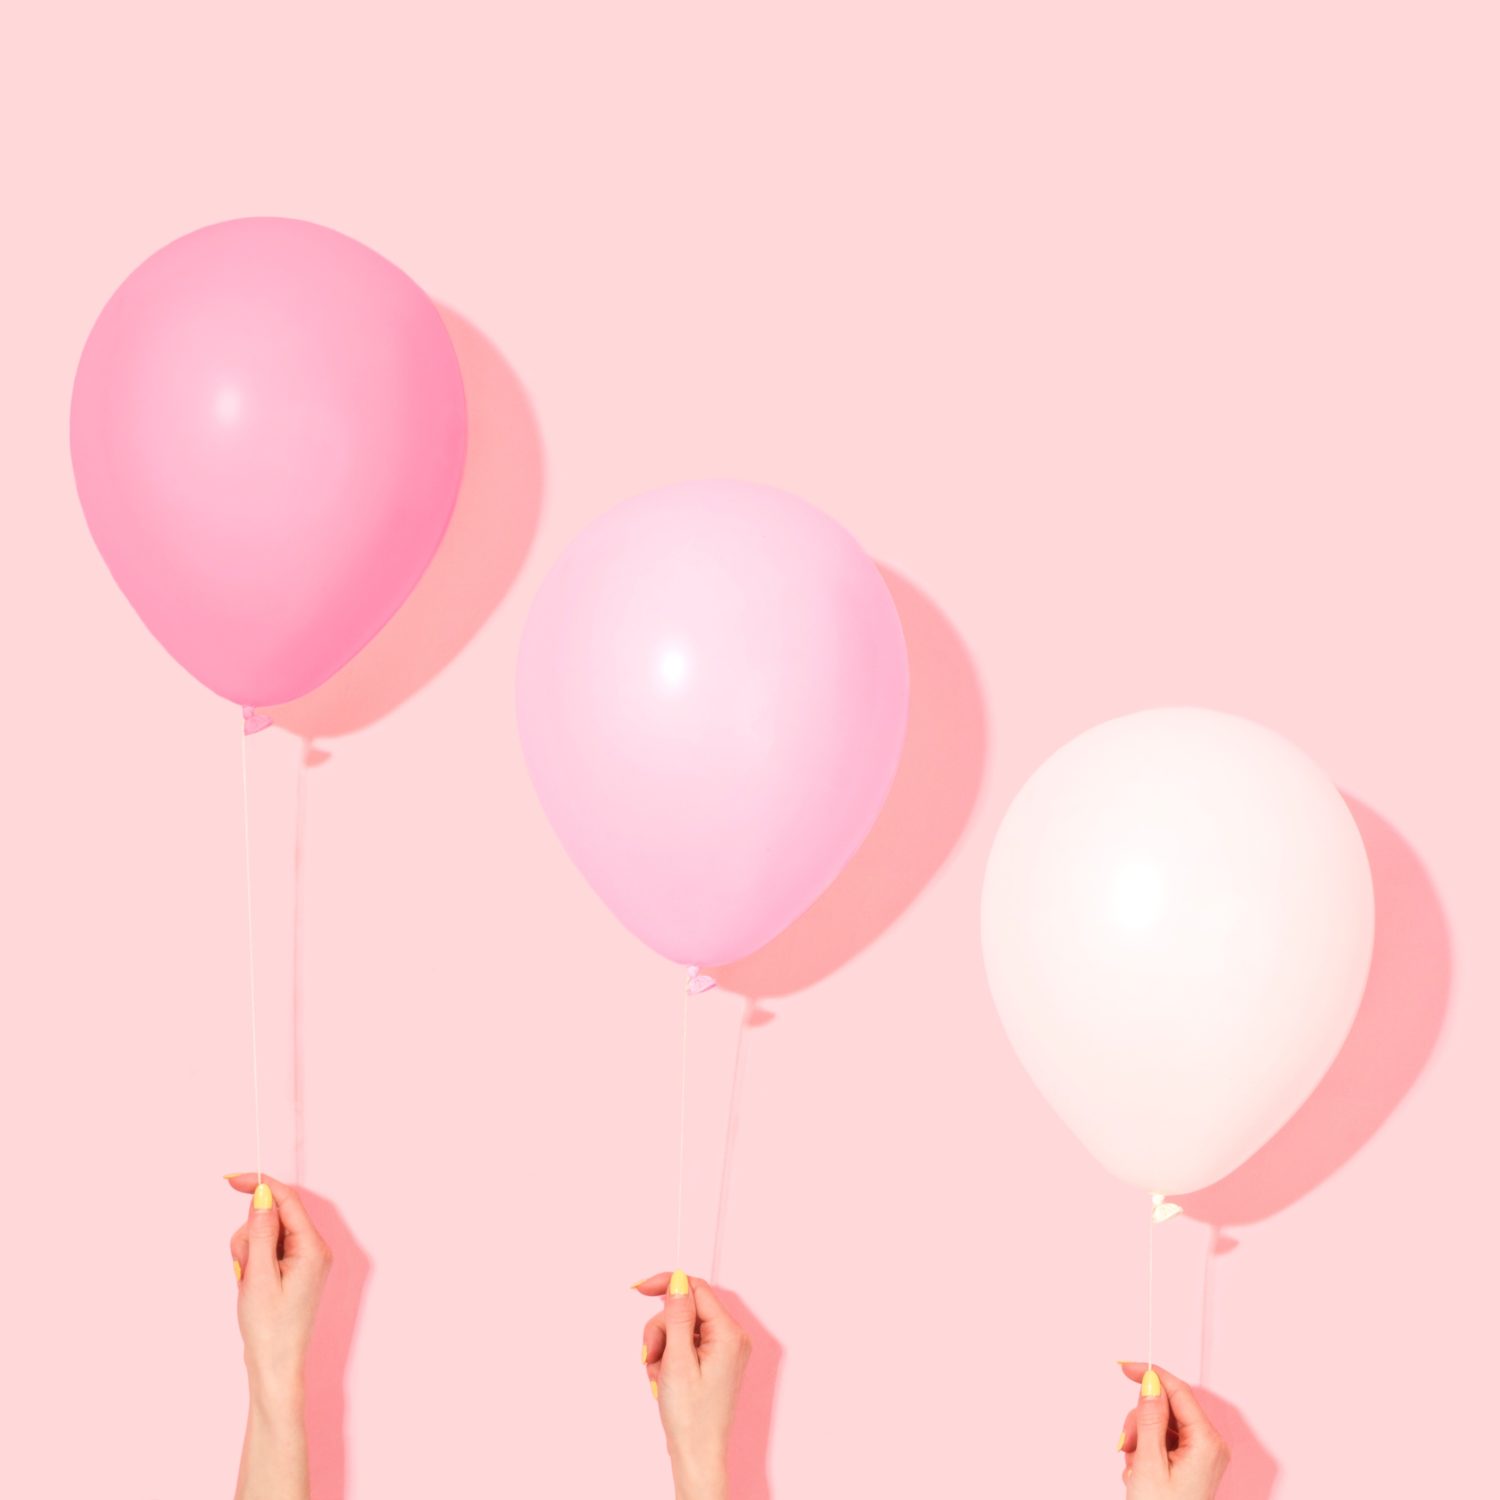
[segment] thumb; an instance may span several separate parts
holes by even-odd
[[[690,1281],[680,1269],[672,1273],[661,1316],[666,1340],[662,1362],[663,1370],[670,1374],[674,1367],[680,1370],[698,1364],[694,1340],[697,1317],[695,1300]]]
[[[1154,1368],[1148,1368],[1141,1382],[1136,1418],[1137,1435],[1133,1466],[1146,1474],[1164,1474],[1168,1471],[1167,1437],[1170,1414],[1169,1404],[1162,1390],[1161,1382]]]
[[[261,1278],[279,1274],[278,1261],[278,1247],[281,1228],[279,1215],[269,1188],[263,1182],[255,1190],[245,1234],[247,1245],[245,1273],[248,1278]]]

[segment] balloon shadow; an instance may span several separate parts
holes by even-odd
[[[730,1315],[750,1336],[752,1351],[737,1404],[729,1441],[728,1462],[729,1493],[737,1500],[771,1500],[768,1458],[777,1382],[784,1349],[735,1292],[718,1287],[714,1289]]]
[[[824,979],[864,949],[900,916],[937,872],[967,825],[979,793],[986,751],[985,711],[977,674],[963,641],[936,605],[914,585],[890,568],[881,568],[900,617],[907,644],[910,684],[907,734],[900,762],[884,807],[864,842],[832,884],[781,934],[753,955],[714,971],[722,987],[754,999],[790,995]],[[762,1010],[748,1024],[764,1024],[774,1017]]]
[[[310,1491],[322,1500],[345,1500],[347,1481],[345,1378],[371,1262],[332,1203],[322,1196],[299,1188],[299,1193],[321,1235],[333,1252],[334,1264],[324,1291],[307,1358],[305,1406],[309,1448]]]
[[[1290,1205],[1331,1175],[1373,1135],[1421,1073],[1441,1031],[1449,999],[1452,963],[1447,923],[1437,894],[1417,855],[1388,823],[1366,806],[1345,795],[1367,850],[1375,888],[1376,926],[1370,974],[1352,1030],[1330,1070],[1303,1106],[1263,1148],[1221,1182],[1180,1199],[1185,1212],[1215,1227],[1260,1221]],[[1219,1254],[1233,1247],[1231,1240],[1220,1247]]]
[[[485,335],[454,311],[438,308],[458,356],[468,409],[468,442],[465,466],[449,525],[428,568],[399,609],[373,639],[329,680],[297,701],[262,710],[278,726],[311,742],[321,737],[347,734],[376,722],[413,695],[453,660],[489,617],[518,574],[537,528],[544,478],[544,458],[540,435],[527,397],[515,374]]]

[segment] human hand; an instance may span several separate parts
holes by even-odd
[[[1208,1420],[1190,1386],[1158,1365],[1149,1371],[1144,1363],[1121,1362],[1122,1373],[1141,1388],[1137,1404],[1127,1415],[1118,1445],[1126,1454],[1122,1477],[1129,1500],[1212,1500],[1230,1460],[1229,1446]]]
[[[300,1399],[306,1355],[322,1290],[333,1261],[330,1250],[318,1233],[295,1190],[269,1177],[258,1187],[256,1173],[240,1173],[226,1179],[236,1190],[253,1196],[248,1217],[231,1238],[231,1252],[239,1285],[238,1318],[253,1397],[286,1396]]]
[[[748,1337],[727,1313],[708,1283],[676,1271],[656,1275],[636,1284],[642,1295],[664,1297],[663,1308],[645,1324],[641,1356],[657,1400],[672,1464],[677,1500],[724,1500],[728,1493],[727,1466],[728,1440],[741,1380],[752,1349]]]

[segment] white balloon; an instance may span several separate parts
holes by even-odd
[[[1187,1193],[1224,1177],[1265,1143],[1306,1099],[1338,1054],[1358,1009],[1368,971],[1374,930],[1374,895],[1366,852],[1350,811],[1332,782],[1303,752],[1270,730],[1238,717],[1195,708],[1145,711],[1099,725],[1060,748],[1032,775],[1005,816],[990,855],[980,909],[985,962],[997,1009],[1020,1059],[1052,1107],[1113,1174],[1152,1193]]]

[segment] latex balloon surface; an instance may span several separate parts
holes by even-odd
[[[1017,1054],[1049,1102],[1098,1159],[1116,1175],[1148,1191],[1185,1194],[1225,1176],[1270,1138],[1310,1094],[1343,1044],[1361,1000],[1373,943],[1374,895],[1366,853],[1349,809],[1328,777],[1299,748],[1257,724],[1215,711],[1173,709],[1143,712],[1096,726],[1052,755],[1020,790],[994,840],[982,897],[982,944],[993,997]]]
[[[457,359],[435,306],[401,270],[352,239],[312,223],[261,217],[217,224],[174,241],[145,262],[114,292],[86,342],[72,391],[71,446],[77,486],[91,533],[116,581],[152,633],[181,664],[213,690],[241,705],[281,704],[313,689],[354,655],[400,605],[431,559],[449,519],[464,463],[467,413]]]
[[[899,615],[878,568],[843,527],[801,500],[761,486],[716,482],[674,486],[626,501],[599,518],[572,543],[541,586],[525,628],[517,674],[518,718],[525,757],[543,807],[567,850],[597,892],[631,930],[663,955],[686,964],[723,964],[763,946],[814,900],[862,842],[882,806],[904,744],[908,666]]]

